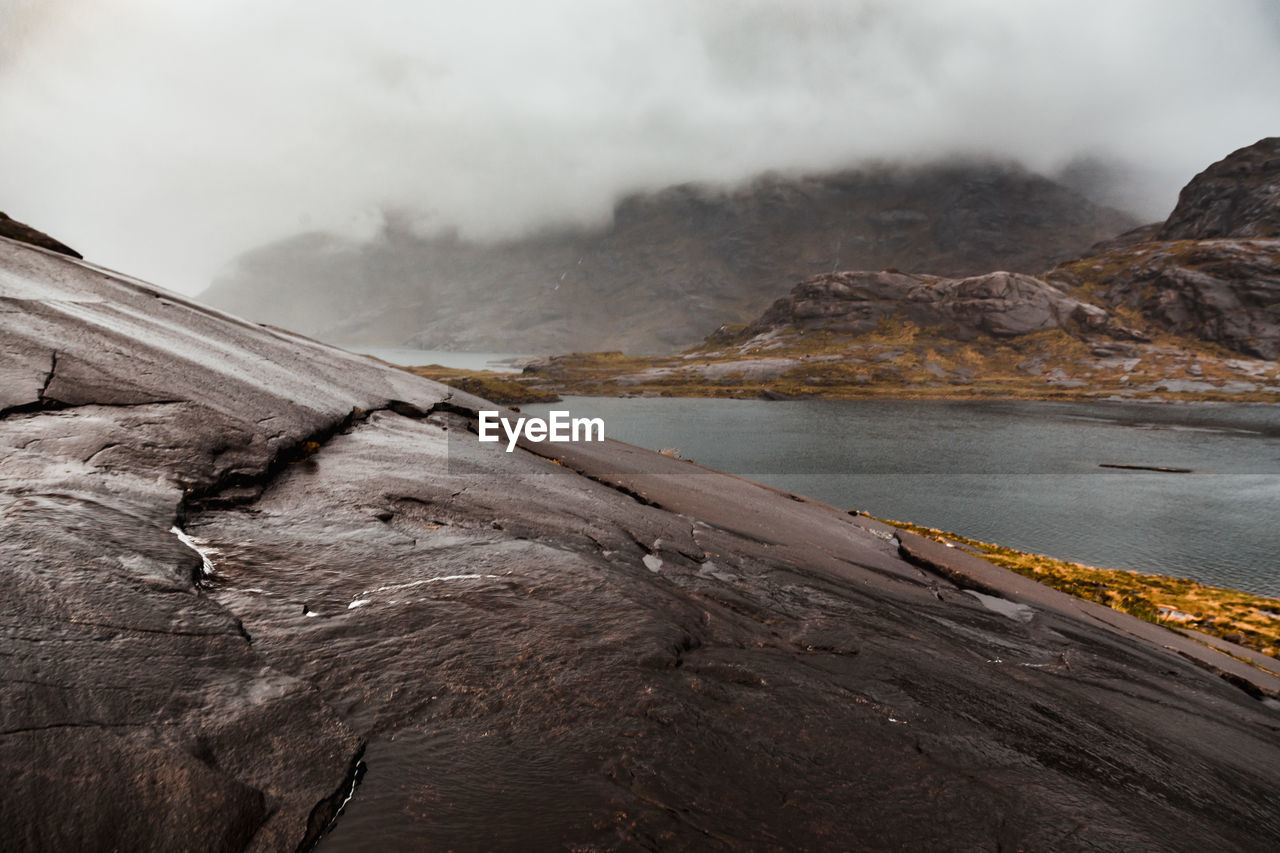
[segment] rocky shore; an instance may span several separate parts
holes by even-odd
[[[0,810],[7,848],[152,850],[443,849],[1268,849],[1280,845],[1280,818],[1269,804],[1280,777],[1280,676],[1240,661],[1252,653],[1225,641],[1212,648],[1124,614],[1085,603],[867,518],[623,444],[527,445],[511,454],[474,442],[473,419],[483,400],[276,329],[258,326],[63,255],[0,238],[0,564],[5,572],[0,761],[9,783]]]

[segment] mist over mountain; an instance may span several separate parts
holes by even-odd
[[[874,158],[917,164],[956,154],[1013,159],[1052,177],[1083,161],[1108,164],[1103,190],[1134,181],[1150,188],[1103,200],[1152,221],[1169,213],[1181,182],[1203,164],[1280,126],[1274,81],[1280,78],[1280,25],[1272,2],[1169,3],[1148,0],[1095,4],[967,0],[679,2],[497,2],[476,6],[379,0],[356,7],[333,0],[162,4],[145,0],[8,0],[0,5],[0,112],[6,151],[0,169],[6,204],[99,262],[189,293],[201,291],[231,258],[257,245],[315,230],[362,242],[379,232],[384,208],[409,211],[414,232],[427,237],[453,228],[465,240],[512,239],[547,227],[604,226],[620,197],[688,182],[737,184],[767,170],[825,174]]]
[[[750,323],[726,323],[700,345],[673,356],[628,357],[615,353],[576,354],[536,360],[526,366],[520,380],[531,394],[637,395],[641,394],[788,399],[822,396],[854,398],[894,394],[974,397],[1009,396],[1276,402],[1280,384],[1276,361],[1280,354],[1280,137],[1268,137],[1230,153],[1194,176],[1180,192],[1178,205],[1165,221],[1140,226],[1092,246],[1086,254],[1033,276],[995,270],[962,278],[871,269],[823,272],[799,282]],[[518,398],[518,389],[500,386],[501,393]]]
[[[381,233],[367,242],[314,232],[262,247],[239,258],[201,298],[234,313],[345,345],[407,345],[425,348],[537,353],[614,349],[655,353],[696,342],[725,321],[748,321],[802,277],[842,269],[895,267],[914,272],[963,276],[998,268],[1036,273],[1138,223],[1126,215],[1093,204],[1056,183],[1009,163],[967,161],[908,168],[883,165],[811,176],[765,175],[738,187],[686,184],[626,197],[615,206],[610,226],[562,229],[495,243],[418,235],[404,215],[389,214]]]

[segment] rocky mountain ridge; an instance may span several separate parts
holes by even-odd
[[[1150,226],[1098,247],[1101,251],[1086,259],[1061,265],[1045,275],[1046,279],[1113,311],[1128,312],[1134,320],[1171,333],[1189,335],[1251,357],[1270,360],[1280,357],[1280,137],[1271,137],[1234,152],[1193,178],[1182,191],[1175,209],[1163,224]]]
[[[1059,327],[1085,339],[1098,335],[1140,341],[1159,331],[1195,337],[1251,357],[1273,360],[1280,354],[1280,171],[1280,138],[1269,138],[1232,153],[1194,178],[1181,193],[1178,205],[1163,225],[1140,228],[1117,242],[1101,244],[1110,251],[1062,264],[1038,277],[997,272],[957,280],[940,277],[906,277],[894,272],[850,272],[803,281],[745,330],[749,334],[780,327],[808,330],[818,328],[855,333],[868,332],[887,312],[929,328],[942,338],[968,340],[978,331],[1005,338]],[[1127,309],[1140,330],[1123,326],[1113,314]]]
[[[778,296],[778,283],[841,269],[890,267],[937,275],[968,275],[999,268],[1030,273],[1079,254],[1089,245],[1135,224],[1129,216],[1095,205],[1056,183],[1009,164],[960,162],[914,168],[879,166],[815,176],[766,175],[742,187],[726,188],[689,184],[620,199],[609,225],[595,229],[566,229],[490,244],[419,236],[405,223],[393,217],[379,237],[363,245],[316,233],[255,250],[236,261],[202,297],[218,307],[345,345],[366,343],[509,352],[563,352],[615,347],[637,352],[666,351],[698,341],[723,321],[749,321]]]

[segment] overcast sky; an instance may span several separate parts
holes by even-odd
[[[424,227],[455,224],[465,236],[511,235],[540,222],[604,219],[619,192],[687,180],[736,180],[766,169],[825,169],[871,157],[920,159],[960,152],[988,152],[1051,171],[1078,154],[1106,155],[1167,175],[1170,202],[1185,179],[1230,151],[1280,130],[1280,3],[1270,0],[843,0],[635,0],[575,0],[472,3],[380,0],[0,0],[0,210],[53,234],[101,263],[181,291],[197,293],[234,254],[272,239],[315,228],[369,234],[385,205],[420,211]]]

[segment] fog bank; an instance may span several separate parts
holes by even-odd
[[[688,180],[735,181],[767,169],[819,170],[876,158],[920,160],[962,152],[1015,158],[1038,170],[1055,171],[1081,155],[1134,165],[1158,188],[1152,207],[1172,203],[1179,185],[1214,159],[1280,129],[1280,6],[1261,0],[1026,3],[1019,0],[797,0],[491,3],[464,8],[452,3],[206,0],[0,0],[0,122],[6,152],[0,160],[0,208],[74,246],[89,258],[186,292],[198,292],[232,255],[265,241],[313,228],[368,234],[386,206],[417,211],[421,228],[456,226],[465,237],[496,238],[550,222],[603,220],[619,192]]]

